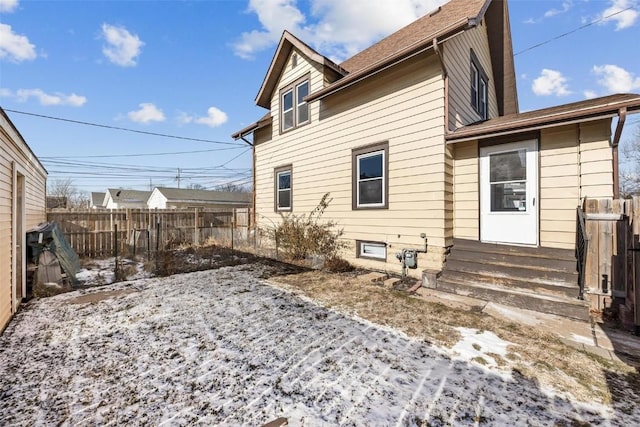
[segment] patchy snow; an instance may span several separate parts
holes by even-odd
[[[476,329],[459,327],[454,329],[459,331],[462,337],[461,341],[454,345],[452,350],[456,355],[456,359],[463,360],[468,362],[475,361],[490,368],[497,368],[498,365],[495,359],[491,354],[496,354],[504,358],[507,353],[507,347],[512,344],[497,337],[494,333],[487,331],[480,331]]]
[[[632,406],[623,411],[594,404],[578,403],[540,389],[536,383],[514,372],[509,378],[492,365],[482,366],[469,360],[479,354],[488,359],[487,353],[504,354],[508,344],[489,333],[462,329],[463,340],[452,350],[441,349],[422,341],[412,339],[394,330],[329,310],[258,279],[260,266],[250,265],[127,282],[76,291],[30,302],[12,321],[0,341],[0,425],[109,424],[114,425],[260,425],[281,416],[289,419],[289,425],[570,425],[586,423],[593,425],[640,425],[640,408]]]
[[[115,258],[109,258],[92,260],[90,264],[76,273],[76,278],[79,282],[79,286],[92,286],[110,284],[115,281]],[[131,259],[120,259],[120,265],[126,266],[131,265],[135,265],[135,273],[127,277],[128,280],[136,280],[151,277],[151,273],[145,271],[143,263],[130,260]]]

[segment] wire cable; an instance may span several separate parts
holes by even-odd
[[[101,124],[75,120],[38,114],[2,108],[4,109],[4,111],[36,117],[66,122],[83,125],[130,132],[135,133],[153,136],[183,140],[228,145],[239,145],[236,143],[211,140],[196,138],[186,137],[174,135],[158,133],[127,128]]]
[[[635,9],[635,5],[626,8],[613,13],[590,22],[574,29],[554,37],[546,40],[535,45],[529,47],[518,52],[513,55],[514,57],[523,53],[527,52],[536,48],[547,44],[551,42],[569,35],[593,25],[606,20],[614,16],[629,10]]]

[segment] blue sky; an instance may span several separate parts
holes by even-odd
[[[253,103],[283,29],[288,29],[323,54],[339,62],[442,4],[443,0],[342,0],[64,1],[0,0],[0,103],[50,173],[50,180],[69,178],[82,191],[102,191],[109,187],[147,189],[151,186],[176,186],[179,169],[181,187],[196,184],[210,188],[223,182],[251,183],[251,155],[245,143],[232,141],[229,135],[260,118],[266,111]],[[636,0],[513,0],[509,2],[520,108],[524,111],[620,92],[640,92],[640,2]],[[632,138],[640,119],[640,115],[629,118],[623,141]],[[120,128],[179,137],[173,138],[116,130]],[[85,125],[76,122],[104,125],[113,128]]]

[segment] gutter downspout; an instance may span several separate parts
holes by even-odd
[[[432,42],[433,49],[438,59],[443,73],[444,85],[444,105],[445,127],[445,134],[449,134],[451,131],[449,128],[449,82],[448,73],[444,62],[443,53],[439,47],[437,38],[434,38]]]
[[[613,198],[617,200],[620,196],[619,187],[619,161],[618,148],[623,128],[626,120],[627,112],[626,107],[621,107],[618,112],[618,118],[619,118],[611,145],[612,149],[613,182]]]
[[[245,139],[245,135],[240,135],[240,139],[252,147],[252,207],[252,211],[250,216],[252,225],[256,228],[256,166],[256,159],[255,144]],[[257,229],[254,229],[254,238],[257,242]]]

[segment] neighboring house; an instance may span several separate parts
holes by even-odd
[[[90,201],[89,201],[91,210],[92,209],[101,209],[105,207],[104,204],[106,193],[102,192],[91,192],[90,195]]]
[[[154,189],[149,198],[147,204],[150,209],[205,208],[245,208],[251,206],[252,196],[250,193],[215,191],[194,189],[185,189],[158,187]]]
[[[104,198],[103,206],[108,209],[123,209],[127,208],[132,209],[147,209],[147,201],[152,191],[144,191],[120,189],[108,189]]]
[[[576,208],[584,198],[617,196],[617,145],[626,115],[640,109],[640,95],[616,95],[519,114],[507,1],[493,0],[453,0],[340,64],[331,61],[288,32],[284,32],[255,101],[269,111],[262,119],[232,135],[253,144],[255,204],[258,226],[269,228],[285,213],[308,214],[328,191],[333,199],[322,218],[338,222],[350,247],[343,254],[354,265],[400,273],[401,266],[394,254],[406,248],[425,250],[424,232],[428,245],[425,253],[417,253],[418,268],[409,273],[419,277],[421,270],[441,271],[455,240],[489,242],[498,244],[563,249],[572,255],[575,241]],[[619,126],[612,136],[611,127],[613,117],[619,117]]]
[[[0,332],[4,329],[26,293],[26,264],[25,253],[26,231],[39,224],[46,221],[46,186],[47,172],[1,107],[0,109],[0,237],[0,307]]]

